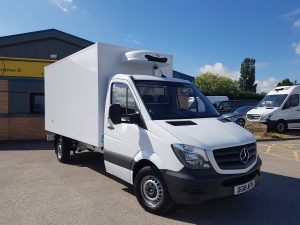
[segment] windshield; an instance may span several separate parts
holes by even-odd
[[[277,95],[266,95],[261,101],[258,105],[258,107],[280,107],[284,100],[286,99],[287,95],[288,94],[281,94]]]
[[[245,106],[241,107],[235,110],[233,113],[244,113],[248,111],[254,107],[252,106]]]
[[[192,84],[175,82],[161,81],[135,81],[138,90],[152,119],[154,120],[171,119],[203,118],[208,117],[218,117],[219,114],[214,108],[207,98]]]

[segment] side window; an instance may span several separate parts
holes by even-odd
[[[111,104],[120,104],[122,112],[123,115],[135,113],[137,110],[136,103],[132,94],[130,90],[126,84],[120,83],[113,83],[112,87],[111,98]]]
[[[282,109],[284,110],[290,108],[291,98],[290,96],[285,103]]]
[[[299,94],[293,94],[295,95],[291,95],[290,103],[291,107],[295,107],[299,105]]]
[[[127,114],[132,114],[136,112],[137,110],[136,103],[134,98],[129,88],[127,86]]]
[[[295,107],[299,105],[299,94],[293,94],[295,95],[291,95],[287,100],[283,108],[283,110],[286,109],[293,107]]]

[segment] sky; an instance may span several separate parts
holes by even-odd
[[[0,0],[1,5],[0,24],[0,36],[4,36],[53,28],[69,33],[94,42],[100,42],[140,49],[155,51],[174,55],[174,69],[192,76],[197,76],[208,71],[229,77],[235,80],[238,79],[241,62],[247,57],[256,58],[256,79],[258,92],[271,90],[280,80],[287,78],[300,82],[300,0],[290,0],[203,0],[21,0]]]

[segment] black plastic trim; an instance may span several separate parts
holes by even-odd
[[[149,60],[147,61],[152,61],[156,62],[165,63],[169,60],[168,59],[167,57],[157,57],[149,55],[145,55],[145,58]]]
[[[131,166],[134,160],[133,159],[133,158],[123,155],[110,151],[106,150],[104,150],[104,160],[119,166],[127,169],[131,170]]]
[[[171,196],[174,201],[179,204],[198,204],[204,201],[214,199],[221,198],[234,195],[234,189],[233,187],[250,181],[255,179],[255,186],[258,185],[261,179],[261,175],[260,170],[262,162],[258,156],[257,163],[247,173],[233,174],[220,174],[212,169],[204,170],[195,170],[189,169],[184,167],[181,171],[159,170],[163,176]]]
[[[287,123],[300,123],[300,119],[294,119],[292,120],[287,120]]]
[[[198,124],[192,121],[187,120],[185,121],[166,121],[166,123],[167,123],[174,126],[181,126],[194,125],[198,125]]]
[[[265,124],[269,124],[268,123],[272,126],[276,125],[277,122],[281,120],[283,120],[287,122],[288,124],[295,123],[300,123],[300,119],[294,119],[288,120],[281,119],[277,120],[267,120],[269,121]]]

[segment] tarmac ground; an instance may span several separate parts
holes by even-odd
[[[263,142],[258,143],[259,154],[263,161],[262,172],[263,179],[259,185],[248,193],[231,198],[220,199],[206,202],[198,206],[179,205],[173,211],[163,216],[152,215],[146,212],[141,208],[133,194],[132,189],[124,183],[105,172],[102,154],[96,153],[83,153],[73,156],[71,164],[62,164],[57,161],[53,149],[52,143],[36,141],[26,142],[0,142],[0,224],[31,224],[140,224],[240,224],[269,224],[295,225],[300,223],[300,140]]]

